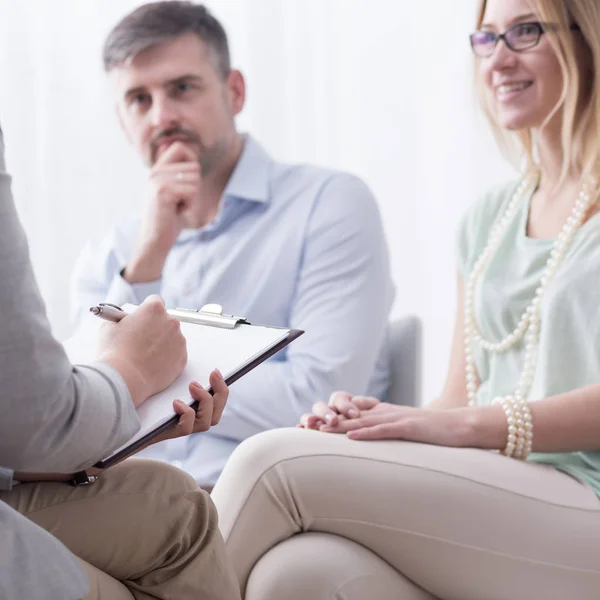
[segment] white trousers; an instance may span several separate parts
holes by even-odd
[[[598,600],[600,596],[600,501],[589,487],[547,465],[520,462],[489,451],[448,448],[399,441],[357,442],[342,436],[298,429],[281,429],[263,433],[244,442],[233,455],[212,494],[220,516],[221,528],[246,600],[554,600]]]

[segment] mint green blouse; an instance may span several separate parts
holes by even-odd
[[[528,400],[534,401],[600,382],[600,212],[584,223],[576,235],[564,261],[542,299],[540,339],[536,369]],[[516,327],[519,317],[534,295],[553,244],[554,239],[533,239],[525,235],[532,192],[523,202],[484,274],[475,297],[476,319],[485,338],[494,341],[500,340]],[[490,230],[496,219],[502,216],[519,182],[493,188],[487,195],[468,210],[459,227],[458,246],[459,267],[465,281],[487,243]],[[474,357],[481,383],[477,393],[478,405],[489,405],[494,397],[513,394],[523,367],[524,343],[503,354],[490,354],[474,347]],[[532,453],[528,460],[549,464],[588,484],[600,497],[600,422],[598,428],[599,451],[547,454]]]

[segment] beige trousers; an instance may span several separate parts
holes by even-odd
[[[594,600],[600,599],[600,502],[590,488],[549,466],[517,461],[489,451],[449,448],[397,441],[357,442],[343,436],[296,429],[282,429],[261,434],[244,442],[232,456],[212,494],[220,516],[221,528],[246,600]]]
[[[168,599],[211,599],[234,600],[240,597],[234,573],[227,558],[222,538],[218,530],[217,514],[209,495],[198,488],[194,480],[182,471],[162,463],[140,459],[130,459],[108,470],[91,486],[73,487],[64,483],[21,484],[9,492],[0,492],[1,499],[56,537],[79,558],[90,580],[90,593],[86,598],[95,600]]]

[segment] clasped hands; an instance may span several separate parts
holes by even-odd
[[[468,446],[469,423],[467,409],[436,409],[418,408],[387,403],[372,397],[354,396],[345,392],[334,392],[327,403],[318,401],[313,407],[313,412],[302,416],[298,427],[330,433],[346,434],[350,438],[356,440],[373,440],[394,439],[412,441],[445,446]]]

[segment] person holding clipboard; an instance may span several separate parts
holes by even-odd
[[[3,411],[0,433],[0,597],[54,600],[74,600],[82,598],[187,598],[236,599],[240,596],[218,529],[216,510],[210,498],[187,474],[168,465],[148,460],[128,460],[107,471],[92,485],[70,485],[92,480],[74,481],[72,473],[89,467],[129,439],[139,427],[136,409],[151,396],[170,386],[183,370],[187,360],[186,343],[176,319],[168,315],[159,297],[148,298],[137,311],[118,322],[103,325],[95,363],[73,367],[61,345],[53,338],[28,255],[26,239],[15,210],[8,175],[5,170],[3,136],[0,132],[0,403]],[[197,411],[176,399],[172,407],[181,419],[159,439],[203,431],[219,421],[229,390],[217,370],[209,376],[214,396],[192,382],[188,392],[199,403]]]

